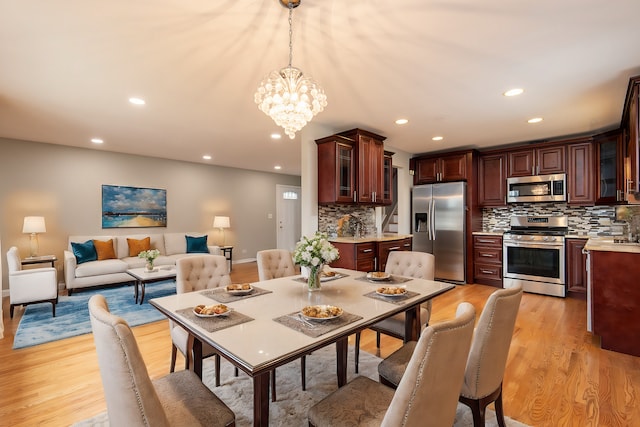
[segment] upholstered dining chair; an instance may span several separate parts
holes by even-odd
[[[385,272],[393,275],[430,280],[434,280],[435,262],[435,258],[433,254],[423,252],[411,251],[393,251],[389,253]],[[368,329],[376,331],[376,342],[377,348],[380,348],[380,334],[383,333],[405,341],[405,313],[400,313],[375,324]],[[432,307],[432,301],[430,300],[420,305],[420,320],[424,328],[428,325],[430,318]],[[360,333],[358,332],[355,339],[355,371],[358,372],[359,353],[360,341]]]
[[[257,263],[259,280],[264,281],[284,277],[296,275],[297,273],[293,260],[291,252],[284,249],[270,249],[257,252]],[[301,377],[302,389],[306,391],[306,356],[301,356]],[[271,370],[271,387],[272,401],[276,401],[276,370]]]
[[[208,255],[195,256],[180,258],[176,261],[176,293],[179,294],[226,286],[232,283],[228,272],[227,261],[223,255]],[[182,353],[185,359],[185,370],[189,369],[192,355],[193,337],[183,328],[171,320],[169,320],[170,333],[172,340],[170,371],[174,373],[177,353],[178,349]],[[220,356],[216,353],[215,349],[206,343],[202,343],[202,353],[203,357],[215,356],[216,387],[220,384]]]
[[[22,270],[22,266],[21,261],[17,247],[13,246],[7,251],[7,259],[10,300],[10,317],[13,318],[14,310],[15,306],[47,302],[52,303],[52,314],[55,318],[55,310],[58,299],[57,284],[57,273],[54,267],[28,269]]]
[[[396,390],[363,376],[359,376],[354,380],[330,394],[310,409],[308,415],[309,425],[317,426],[357,425],[408,426],[419,425],[429,427],[451,426],[454,422],[459,392],[463,379],[465,364],[469,351],[475,318],[475,309],[471,304],[463,302],[458,307],[455,319],[428,326],[421,335],[401,382]]]
[[[466,365],[464,380],[458,400],[471,408],[475,427],[485,426],[485,409],[490,403],[495,402],[496,415],[500,427],[505,427],[502,403],[502,382],[507,359],[516,319],[523,291],[521,285],[510,288],[498,290],[492,293],[488,299],[476,325],[471,348]],[[415,347],[416,342],[410,342],[379,364],[380,383],[394,387],[398,385],[408,364]]]
[[[110,426],[235,426],[235,415],[212,391],[208,389],[194,373],[188,370],[173,373],[152,382],[132,331],[125,320],[110,313],[106,299],[100,294],[91,297],[88,304],[90,317],[103,385]]]

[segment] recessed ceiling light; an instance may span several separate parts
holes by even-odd
[[[543,122],[543,119],[539,117],[535,117],[537,118],[532,118],[528,120],[528,123],[532,124],[541,122],[542,120]]]
[[[102,144],[104,141],[102,139],[98,138],[93,138],[92,137],[91,142],[97,144]]]
[[[399,119],[394,122],[399,125],[403,125],[407,123],[408,123],[408,119]]]
[[[212,158],[212,156],[210,155],[204,155],[203,154],[202,159],[207,160],[211,160]]]
[[[273,167],[275,168],[273,169],[277,170],[281,170],[283,168],[279,165],[277,165]]]
[[[277,133],[273,133],[269,136],[273,139],[281,139],[281,134]]]
[[[431,139],[434,141],[440,141],[444,139],[442,136],[435,136]]]
[[[505,95],[503,96],[510,97],[520,95],[524,92],[524,90],[520,88],[515,88],[508,90],[502,94]]]
[[[131,97],[130,99],[129,97],[129,102],[135,105],[144,105],[147,103],[143,99],[135,97]]]

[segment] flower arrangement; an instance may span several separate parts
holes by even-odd
[[[138,255],[139,258],[143,258],[146,259],[148,265],[149,264],[152,270],[153,267],[154,261],[160,254],[160,251],[157,249],[151,249],[149,250],[141,251]]]
[[[310,290],[315,290],[320,288],[320,282],[318,277],[324,265],[329,263],[339,258],[339,251],[328,241],[328,237],[326,233],[316,232],[313,236],[309,237],[305,236],[297,243],[294,252],[294,262],[309,269],[308,285]]]

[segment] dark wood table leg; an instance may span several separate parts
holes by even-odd
[[[346,337],[341,339],[336,342],[336,358],[337,378],[339,387],[346,385],[347,381],[347,366],[348,342],[348,338]]]
[[[405,337],[404,342],[413,341],[417,341],[420,335],[421,331],[420,309],[420,305],[418,305],[410,309],[405,312]]]
[[[198,377],[202,379],[203,360],[202,353],[202,345],[201,341],[197,338],[193,336],[192,355],[192,359],[191,368]],[[218,372],[217,368],[215,372]]]
[[[254,426],[269,426],[269,396],[270,376],[270,372],[266,371],[253,377],[254,392]]]
[[[144,281],[140,281],[141,288],[140,305],[142,305],[144,300],[145,292],[145,283]]]
[[[138,301],[138,288],[139,284],[137,283],[140,282],[136,279],[134,282],[134,292],[135,302],[137,305]]]

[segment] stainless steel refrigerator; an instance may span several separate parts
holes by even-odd
[[[466,195],[466,182],[451,182],[414,186],[412,192],[412,220],[413,250],[431,253],[435,256],[435,279],[452,282],[465,283],[466,249],[465,241]]]

